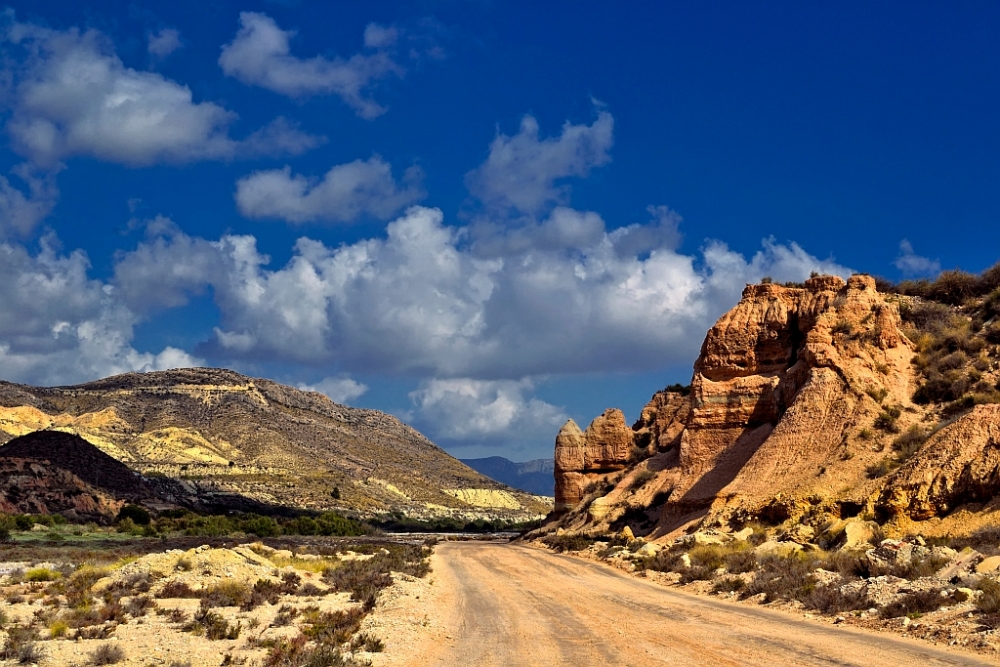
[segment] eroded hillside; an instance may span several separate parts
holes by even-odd
[[[416,518],[437,516],[525,518],[547,512],[551,507],[536,497],[507,489],[454,459],[415,430],[383,412],[340,406],[322,395],[219,369],[187,369],[149,373],[131,373],[72,387],[41,388],[0,382],[0,443],[40,429],[54,429],[78,434],[111,456],[148,477],[167,477],[180,480],[186,493],[203,501],[241,496],[262,503],[320,510],[343,509],[369,513],[401,512]]]
[[[748,284],[741,301],[709,330],[694,368],[691,386],[657,393],[631,428],[617,409],[604,412],[583,433],[575,423],[567,423],[556,438],[556,518],[547,528],[599,533],[624,528],[655,539],[698,526],[737,528],[749,522],[779,523],[792,520],[823,526],[832,520],[861,515],[877,518],[891,531],[906,531],[912,522],[920,520],[922,532],[971,530],[991,518],[1000,485],[1000,408],[997,403],[997,325],[992,322],[991,297],[942,304],[902,290],[882,294],[870,276],[854,275],[847,281],[831,276],[816,276],[800,285]]]

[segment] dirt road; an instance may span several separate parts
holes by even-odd
[[[408,636],[403,647],[389,640],[388,662],[411,667],[464,666],[537,666],[544,665],[645,667],[655,665],[693,666],[830,665],[886,666],[985,665],[1000,663],[899,637],[867,633],[768,610],[678,592],[624,575],[602,565],[521,546],[464,542],[439,544],[434,559],[434,593],[420,601],[425,624],[438,631]]]

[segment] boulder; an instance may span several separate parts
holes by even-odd
[[[810,544],[815,536],[815,531],[811,526],[799,524],[794,526],[784,533],[779,539],[779,541],[790,542],[794,542],[800,544]]]
[[[753,529],[749,527],[746,527],[742,529],[733,533],[733,539],[740,541],[747,541],[754,533]]]
[[[650,557],[654,556],[662,550],[662,547],[654,543],[645,543],[636,550],[635,554],[640,557]]]
[[[620,534],[620,537],[628,542],[635,540],[634,534],[630,526],[626,525],[622,530]]]
[[[931,556],[931,549],[906,541],[888,539],[882,541],[878,547],[866,551],[865,555],[871,569],[876,572],[881,571],[890,571],[896,568],[906,566],[915,559],[925,559]]]
[[[975,566],[975,572],[981,574],[994,573],[1000,570],[1000,556],[991,556],[984,559]]]

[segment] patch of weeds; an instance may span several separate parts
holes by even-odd
[[[170,581],[161,590],[157,597],[162,599],[167,598],[193,598],[200,597],[200,594],[193,590],[187,583],[179,581]]]
[[[125,660],[126,656],[123,648],[117,644],[102,644],[90,654],[90,664],[95,665],[110,665],[119,663]]]
[[[57,639],[66,636],[69,628],[68,624],[64,621],[60,620],[56,620],[49,625],[49,634],[51,639]]]
[[[202,591],[200,606],[205,609],[217,607],[240,607],[251,599],[251,588],[241,581],[227,580],[219,583],[212,587]]]
[[[7,630],[8,634],[4,644],[0,650],[0,658],[7,660],[14,660],[20,664],[36,664],[44,657],[43,649],[36,643],[37,635],[34,629],[26,627],[12,627]]]
[[[880,615],[884,618],[894,618],[916,614],[923,614],[937,609],[952,601],[951,597],[942,595],[940,590],[930,590],[910,593],[904,595],[882,608]]]
[[[149,610],[156,607],[156,603],[149,595],[135,596],[129,599],[125,606],[125,611],[134,618],[138,618],[146,615]]]
[[[596,540],[590,537],[579,535],[551,535],[545,537],[541,540],[544,544],[558,553],[584,551],[591,547]]]
[[[870,608],[873,604],[868,595],[861,591],[852,591],[842,592],[839,585],[835,583],[830,585],[820,586],[815,586],[804,597],[803,602],[807,607],[815,609],[827,614],[832,614]]]
[[[192,622],[184,629],[197,635],[203,634],[208,640],[234,640],[238,638],[242,630],[242,626],[239,622],[232,624],[218,613],[202,607],[195,615]]]
[[[288,626],[300,613],[298,609],[286,604],[280,607],[277,614],[273,620],[272,624],[278,627]]]
[[[358,631],[365,614],[362,609],[353,608],[346,610],[340,610],[333,612],[314,612],[304,615],[303,619],[305,626],[301,631],[305,636],[321,644],[337,646],[346,642]]]
[[[911,425],[908,430],[893,440],[892,447],[897,453],[895,457],[897,463],[902,464],[916,453],[923,445],[929,437],[929,433],[917,425]]]
[[[734,576],[727,576],[719,579],[714,582],[712,588],[713,593],[725,593],[742,591],[746,587],[746,583],[742,578]]]
[[[370,653],[376,653],[383,652],[385,647],[384,642],[379,638],[369,633],[361,633],[351,641],[351,651],[363,650]]]
[[[874,386],[866,388],[865,393],[878,403],[881,404],[888,394],[888,390],[883,387],[872,387]]]
[[[886,457],[874,464],[871,464],[866,467],[866,474],[869,479],[878,479],[890,473],[898,467],[898,462],[892,457]]]

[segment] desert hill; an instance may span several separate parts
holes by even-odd
[[[398,512],[417,518],[438,516],[523,518],[548,512],[549,507],[533,496],[513,491],[461,464],[412,428],[382,412],[340,406],[319,393],[302,391],[265,379],[250,378],[228,370],[199,368],[147,373],[129,373],[77,386],[44,388],[0,382],[0,443],[44,428],[78,434],[106,454],[150,479],[176,479],[189,498],[178,499],[189,505],[237,497],[265,504],[318,510],[337,509],[371,514]]]
[[[583,431],[570,420],[557,435],[555,453],[556,514],[545,530],[603,532],[627,527],[654,540],[699,527],[735,529],[752,522],[776,524],[790,520],[820,526],[858,515],[879,520],[888,532],[908,533],[918,521],[922,534],[969,531],[1000,518],[1000,347],[1000,269],[980,276],[945,274],[934,283],[884,284],[862,274],[848,279],[818,275],[799,285],[748,284],[740,302],[710,329],[702,346],[689,388],[659,391],[630,428],[620,410],[607,410]]]

